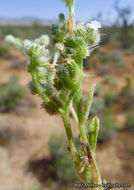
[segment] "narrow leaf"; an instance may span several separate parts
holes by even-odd
[[[88,131],[88,139],[90,147],[92,152],[95,153],[96,146],[98,133],[99,129],[99,119],[96,117],[94,117],[89,126]]]

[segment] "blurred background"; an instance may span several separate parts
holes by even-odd
[[[71,159],[66,147],[67,143],[63,123],[58,115],[52,116],[48,115],[40,106],[42,102],[38,96],[31,95],[28,89],[28,83],[31,77],[27,72],[25,66],[25,55],[14,48],[9,48],[5,43],[3,39],[6,34],[12,34],[18,37],[30,39],[34,39],[42,34],[50,34],[51,25],[57,23],[58,14],[62,12],[67,15],[68,11],[62,1],[57,0],[53,1],[35,0],[24,1],[11,0],[0,1],[0,169],[1,173],[0,178],[0,190],[61,190],[70,189],[70,183],[80,181],[76,174]],[[128,183],[133,184],[134,178],[134,116],[134,1],[130,0],[122,0],[118,1],[110,0],[96,0],[92,1],[88,0],[76,0],[76,17],[78,22],[82,21],[88,22],[94,19],[102,23],[102,28],[100,31],[102,35],[100,47],[94,51],[92,55],[84,61],[84,67],[85,73],[97,75],[94,77],[87,78],[83,80],[83,95],[85,100],[90,86],[96,81],[97,85],[90,116],[98,115],[101,123],[97,148],[97,160],[102,174],[102,178],[111,183]],[[73,130],[75,134],[77,143],[78,132],[73,122]],[[133,190],[133,187],[127,189]]]

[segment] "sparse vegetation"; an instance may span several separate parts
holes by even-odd
[[[132,132],[134,132],[134,111],[133,111],[129,113],[128,112],[126,119],[126,124],[125,122],[126,128],[126,129]]]
[[[126,63],[123,61],[118,61],[116,64],[117,67],[125,67]]]
[[[97,84],[96,87],[95,95],[97,96],[103,93],[103,89],[104,91],[102,84]]]
[[[111,75],[104,75],[104,82],[107,83],[116,83],[116,79]]]
[[[0,111],[3,112],[7,112],[15,108],[19,101],[24,97],[25,93],[25,89],[24,87],[19,85],[18,82],[18,77],[14,76],[9,79],[9,80],[4,86],[0,88]]]
[[[130,56],[134,55],[134,47],[126,49],[125,54],[127,55],[125,56]]]
[[[111,106],[116,100],[117,102],[118,97],[119,96],[111,91],[109,91],[105,93],[104,96],[105,105],[107,106]]]
[[[116,50],[111,53],[99,51],[97,54],[99,60],[103,63],[116,62],[117,63],[122,61],[122,53],[118,50]]]
[[[0,46],[0,57],[9,55],[9,51],[7,47],[5,46]]]
[[[128,92],[130,89],[131,91],[132,85],[132,79],[130,75],[127,75],[125,78],[125,85],[122,90],[122,94],[124,94]]]

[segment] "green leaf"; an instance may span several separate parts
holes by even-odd
[[[97,142],[97,138],[99,129],[99,119],[96,117],[94,117],[89,126],[88,131],[88,139],[91,150],[95,155],[96,144]]]

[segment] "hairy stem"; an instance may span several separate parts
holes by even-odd
[[[65,130],[67,135],[69,146],[69,147],[73,160],[76,160],[77,158],[77,151],[75,145],[73,136],[70,123],[69,114],[69,109],[68,108],[61,114],[64,124]]]
[[[74,119],[77,126],[78,126],[78,119],[75,111],[72,105],[71,104],[70,109],[71,113]]]

